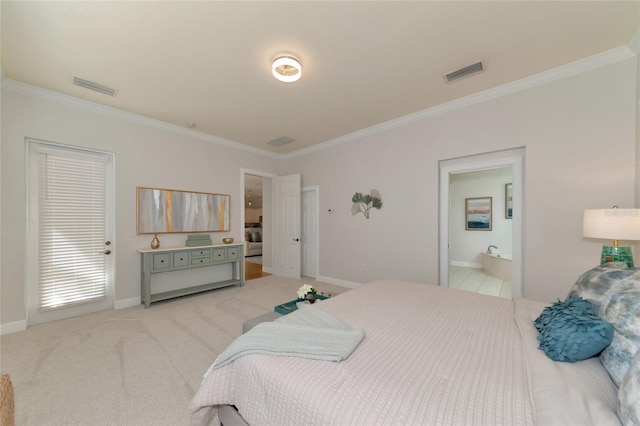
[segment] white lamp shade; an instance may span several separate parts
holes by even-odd
[[[616,209],[593,209],[584,211],[583,226],[583,236],[587,238],[591,238],[617,240],[640,240],[640,209]]]

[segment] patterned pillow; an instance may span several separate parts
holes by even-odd
[[[249,231],[245,231],[245,241],[250,242],[252,242],[251,236],[251,232]]]
[[[620,386],[631,365],[634,356],[640,348],[640,280],[637,276],[635,280],[627,279],[614,284],[601,310],[601,316],[604,320],[613,324],[615,329],[613,340],[610,346],[600,355],[600,359],[612,378],[616,386]]]
[[[621,384],[618,395],[618,407],[617,411],[623,425],[640,425],[640,349],[634,357],[630,368]]]
[[[596,267],[582,274],[571,289],[567,297],[578,296],[589,300],[593,303],[597,313],[602,317],[601,307],[606,298],[610,295],[613,285],[623,280],[630,279],[635,281],[640,280],[640,269],[625,269],[627,264],[621,265],[617,263],[607,263]]]
[[[596,355],[609,345],[613,337],[613,326],[595,315],[591,303],[578,297],[572,297],[566,302],[557,302],[549,308],[545,308],[540,316],[535,320],[536,326],[540,331],[538,338],[541,348],[550,359],[557,361],[573,362],[590,358]]]

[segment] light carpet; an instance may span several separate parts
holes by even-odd
[[[154,304],[147,310],[143,306],[115,311],[108,311],[31,327],[24,331],[3,336],[0,342],[1,372],[10,374],[15,390],[15,418],[18,425],[188,425],[188,405],[199,386],[203,375],[215,359],[241,332],[241,325],[246,320],[271,311],[276,305],[296,298],[296,290],[303,284],[309,284],[326,293],[338,294],[349,289],[307,279],[297,280],[270,276],[248,281],[244,287],[230,287]]]

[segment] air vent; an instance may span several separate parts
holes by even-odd
[[[482,60],[473,64],[445,74],[444,75],[445,80],[449,83],[468,77],[474,74],[479,73],[484,71],[484,66]]]
[[[268,143],[268,144],[276,147],[280,147],[284,145],[288,144],[294,141],[295,140],[289,137],[283,136],[278,138],[277,138],[269,142]]]
[[[73,83],[78,86],[114,97],[118,94],[118,90],[110,88],[94,82],[86,80],[76,76],[74,76]]]

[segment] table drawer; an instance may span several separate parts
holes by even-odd
[[[180,251],[178,252],[173,252],[173,267],[180,267],[189,266],[189,252],[187,251]]]
[[[154,271],[167,269],[171,269],[171,261],[170,263],[171,258],[170,253],[154,253],[153,256],[153,263],[152,261]]]
[[[226,261],[227,257],[227,253],[226,248],[222,247],[223,248],[214,248],[213,251],[213,258],[214,262],[221,262]]]
[[[191,265],[195,266],[202,265],[211,264],[211,258],[209,257],[203,257],[201,258],[192,258],[191,261]]]
[[[206,257],[211,255],[211,249],[202,249],[198,250],[191,250],[191,256],[192,258],[197,257]]]
[[[227,248],[226,249],[226,259],[230,261],[233,260],[238,260],[240,257],[240,248],[238,247],[229,247]]]

